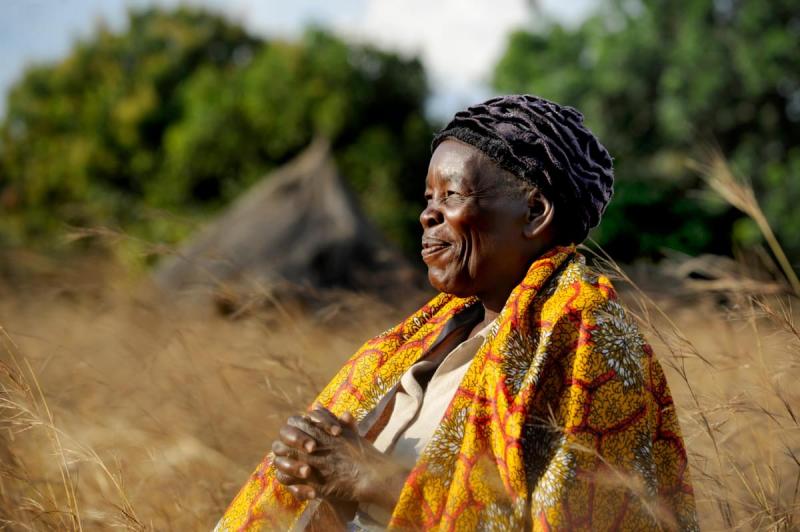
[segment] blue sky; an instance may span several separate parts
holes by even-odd
[[[518,27],[530,27],[542,18],[551,18],[566,24],[575,24],[587,16],[600,0],[257,0],[0,0],[0,114],[3,110],[6,92],[30,62],[53,61],[66,54],[75,38],[89,36],[97,21],[102,19],[114,27],[123,27],[128,6],[189,4],[209,7],[238,21],[258,35],[293,37],[311,22],[324,26],[349,39],[370,42],[387,49],[420,56],[428,71],[433,91],[429,107],[431,114],[445,118],[461,107],[489,96],[487,81],[492,67],[502,52],[508,32]]]

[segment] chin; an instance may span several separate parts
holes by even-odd
[[[459,282],[459,280],[442,274],[442,272],[438,272],[429,268],[428,273],[428,277],[429,283],[435,290],[462,298],[470,297],[476,295],[475,290],[469,288],[469,283]]]

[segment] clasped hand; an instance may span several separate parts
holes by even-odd
[[[274,464],[277,470],[277,478],[298,500],[309,500],[319,497],[347,503],[377,504],[389,510],[394,507],[408,472],[358,434],[354,417],[348,413],[339,418],[325,408],[317,407],[306,415],[290,417],[271,447],[275,457]]]

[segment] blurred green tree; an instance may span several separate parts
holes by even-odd
[[[766,3],[753,0],[693,0],[678,3],[661,0],[608,0],[595,15],[573,29],[547,23],[537,30],[515,32],[495,71],[494,84],[501,91],[528,92],[576,106],[585,113],[589,125],[614,155],[617,179],[616,196],[594,237],[618,258],[626,260],[642,255],[658,256],[663,246],[692,253],[704,251],[730,252],[732,241],[748,244],[757,232],[722,203],[699,195],[700,178],[687,167],[687,159],[702,157],[704,151],[717,144],[740,174],[750,177],[773,225],[793,257],[800,257],[800,210],[793,207],[800,199],[800,90],[800,13],[794,0],[778,0]]]
[[[149,186],[161,178],[162,140],[168,127],[182,118],[184,105],[178,88],[202,66],[214,65],[218,68],[237,68],[241,58],[252,55],[259,42],[222,18],[188,8],[169,13],[151,9],[130,12],[128,30],[118,34],[101,25],[91,39],[77,43],[69,56],[56,64],[32,66],[12,89],[8,98],[6,116],[0,128],[0,158],[3,170],[0,183],[5,210],[1,228],[4,239],[20,242],[46,241],[67,224],[119,223],[125,225],[141,218],[139,207]]]
[[[299,43],[270,42],[253,57],[247,68],[235,70],[206,66],[182,87],[185,115],[167,131],[164,147],[165,178],[158,181],[150,191],[150,203],[175,209],[188,197],[199,204],[214,206],[229,200],[271,168],[289,160],[319,134],[331,140],[340,169],[350,181],[368,213],[392,239],[409,249],[416,247],[417,218],[431,130],[422,112],[428,89],[421,63],[364,46],[352,46],[318,29],[309,29]]]
[[[411,248],[430,131],[423,112],[427,87],[422,64],[364,46],[353,46],[319,30],[309,30],[299,42],[262,42],[223,17],[201,10],[184,7],[171,11],[153,8],[130,12],[128,28],[119,33],[100,26],[91,39],[77,43],[68,57],[56,64],[31,67],[9,93],[6,118],[0,126],[0,203],[5,211],[0,223],[0,242],[51,244],[67,224],[81,226],[109,224],[160,242],[175,242],[192,227],[176,219],[198,220],[230,200],[267,171],[295,156],[315,135],[328,136],[345,175],[350,179],[369,211],[396,242]],[[180,216],[159,215],[163,209]]]

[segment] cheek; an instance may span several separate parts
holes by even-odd
[[[471,278],[478,279],[488,273],[487,270],[491,265],[492,261],[496,258],[496,246],[490,234],[479,231],[473,231],[470,236],[470,251],[467,258],[466,265]]]
[[[450,228],[456,242],[463,245],[467,245],[474,241],[476,237],[487,230],[486,221],[481,215],[476,205],[468,204],[444,213],[447,224]]]
[[[483,211],[474,203],[467,203],[444,210],[444,215],[448,239],[452,244],[452,253],[438,264],[429,265],[429,281],[437,289],[454,293],[474,288],[475,283],[489,274],[493,258],[499,247],[494,237],[497,232],[497,219]]]
[[[466,239],[469,244],[469,251],[465,256],[466,269],[470,277],[478,281],[482,281],[503,275],[504,271],[517,262],[517,258],[524,243],[518,235],[522,229],[517,230],[517,221],[501,217],[487,218],[483,217],[478,223],[471,227]]]
[[[480,216],[476,213],[471,212],[467,212],[459,219],[460,240],[465,249],[461,251],[464,255],[464,260],[472,271],[479,267],[488,257],[495,246],[494,239],[494,231],[489,219],[485,216]]]
[[[447,268],[448,277],[460,286],[462,285],[466,288],[474,288],[483,280],[491,276],[492,251],[496,248],[490,234],[473,227],[462,233],[459,244],[454,250],[453,259]]]

